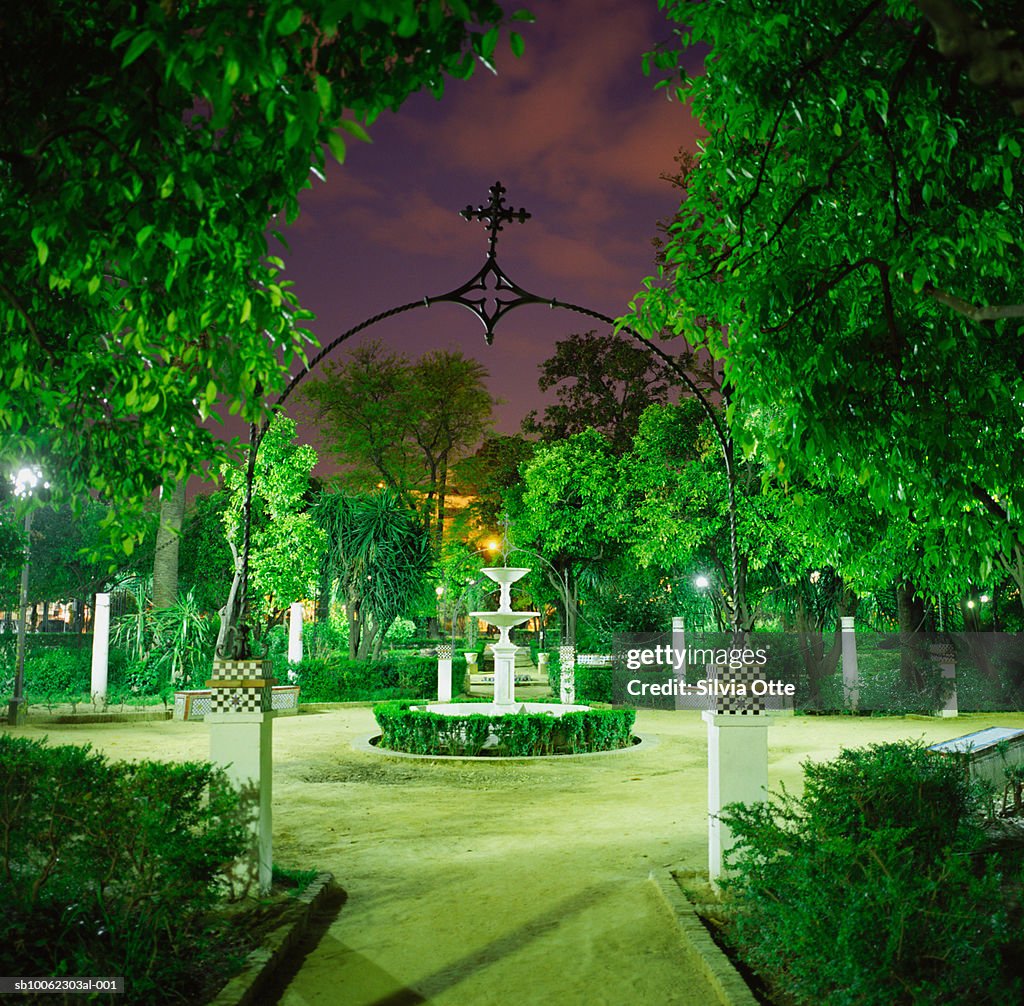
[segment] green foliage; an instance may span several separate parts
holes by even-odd
[[[486,388],[487,372],[481,364],[456,351],[430,351],[416,361],[387,349],[377,340],[355,348],[344,360],[326,365],[326,376],[308,381],[302,393],[312,403],[330,448],[344,466],[343,477],[348,488],[361,493],[382,483],[401,496],[410,507],[425,500],[424,516],[436,542],[440,543],[448,490],[448,475],[451,465],[489,429],[494,401]]]
[[[44,742],[0,734],[0,870],[4,885],[4,911],[0,925],[0,966],[6,973],[39,976],[70,975],[123,975],[134,1002],[169,1003],[194,994],[206,970],[223,973],[226,962],[219,938],[208,932],[207,914],[218,899],[230,865],[244,850],[246,830],[241,800],[220,769],[200,763],[114,763],[82,746],[49,747]]]
[[[575,668],[575,700],[580,703],[612,703],[612,675],[613,669],[609,667],[593,667],[581,665]]]
[[[30,703],[64,701],[71,695],[77,699],[89,694],[91,679],[91,655],[88,650],[48,647],[44,649],[34,649],[25,655],[25,696]]]
[[[105,525],[112,544],[129,554],[140,539],[142,513],[154,489],[233,453],[205,420],[222,408],[256,422],[312,339],[301,325],[306,318],[282,273],[284,262],[268,251],[267,228],[276,217],[292,221],[312,170],[322,175],[328,150],[341,160],[349,137],[366,138],[365,124],[421,89],[440,97],[447,76],[468,78],[478,61],[492,66],[503,11],[489,0],[359,2],[355,0],[269,0],[255,11],[248,0],[111,6],[98,0],[77,0],[69,4],[26,5],[5,16],[5,48],[37,54],[31,72],[8,73],[0,125],[2,191],[0,289],[0,464],[34,458],[44,466],[60,502],[85,499],[90,489],[117,503],[120,512]]]
[[[1015,37],[1016,6],[994,0],[970,4],[930,5],[893,0],[857,6],[805,0],[780,7],[755,1],[695,4],[671,0],[663,5],[691,51],[661,55],[659,66],[680,67],[681,89],[706,133],[699,159],[685,171],[685,196],[665,246],[663,267],[633,302],[630,322],[650,337],[667,331],[725,361],[732,413],[751,420],[743,430],[731,424],[744,450],[755,450],[787,476],[812,475],[818,464],[862,484],[878,512],[915,523],[922,553],[916,560],[937,580],[967,569],[987,581],[994,563],[1009,560],[1021,544],[1017,515],[1024,504],[1024,436],[1020,434],[1019,407],[1024,388],[1018,351],[1024,278],[1024,122],[1004,96],[984,91],[937,50],[936,31],[921,11],[945,8],[962,20],[944,42],[960,41],[976,15],[994,38]],[[703,70],[689,74],[682,68],[707,44],[714,49]]]
[[[428,533],[415,513],[409,510],[394,491],[384,490],[371,495],[350,495],[338,492],[320,494],[313,510],[316,521],[325,534],[326,554],[322,559],[322,573],[333,593],[344,604],[349,630],[349,654],[353,659],[379,655],[382,641],[394,620],[414,607],[425,595],[427,573],[433,561]]]
[[[318,460],[313,447],[295,444],[296,424],[281,413],[276,413],[260,444],[255,466],[252,491],[252,526],[249,559],[249,591],[257,618],[267,626],[279,620],[292,602],[311,595],[320,571],[320,559],[326,544],[326,536],[308,511],[309,477]],[[225,484],[232,497],[223,517],[227,539],[241,555],[243,542],[242,516],[246,489],[246,464],[222,468]]]
[[[420,754],[453,754],[474,756],[480,753],[490,734],[497,736],[499,753],[511,757],[547,755],[558,753],[583,753],[621,748],[630,745],[635,714],[633,709],[593,710],[567,713],[560,717],[536,713],[515,713],[498,716],[475,714],[452,716],[409,708],[409,702],[391,702],[374,706],[374,715],[382,731],[380,747]]]
[[[197,493],[184,520],[179,548],[179,591],[191,591],[200,610],[213,613],[225,605],[231,585],[234,564],[225,534],[223,516],[230,503],[230,496],[226,491],[220,490],[206,495]]]
[[[437,663],[435,658],[392,655],[379,660],[353,660],[342,657],[324,658],[308,657],[294,667],[295,682],[300,686],[300,700],[306,702],[330,702],[363,701],[398,698],[420,698],[437,695]]]
[[[999,860],[979,853],[984,837],[966,774],[954,760],[937,757],[919,743],[901,742],[842,752],[834,762],[805,764],[805,787],[801,799],[785,793],[759,805],[732,805],[722,817],[738,843],[729,858],[734,874],[725,885],[735,898],[732,929],[746,959],[765,970],[800,1003],[848,1006],[935,1006],[966,1001],[1011,1002],[1020,996],[1019,982],[1008,976],[1003,951],[1010,938]]]
[[[548,391],[555,386],[558,404],[546,406],[541,419],[534,410],[523,421],[523,430],[553,443],[591,427],[607,438],[615,452],[621,454],[628,450],[639,427],[640,416],[650,404],[666,402],[674,380],[659,359],[640,346],[614,333],[600,335],[592,331],[584,334],[574,334],[556,342],[554,355],[541,363],[540,391]]]

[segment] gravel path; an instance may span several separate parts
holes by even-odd
[[[375,729],[369,708],[346,708],[275,721],[274,858],[282,864],[331,870],[348,899],[279,1001],[286,1006],[391,1006],[427,1002],[444,1006],[546,1006],[552,1004],[710,1005],[715,997],[686,963],[669,915],[647,878],[652,866],[706,867],[706,728],[696,712],[640,711],[636,728],[647,742],[625,753],[521,762],[413,761],[369,752],[359,747]],[[799,790],[802,760],[832,757],[840,748],[908,737],[942,740],[991,725],[1024,726],[1023,714],[992,714],[950,720],[783,717],[773,720],[769,733],[771,785]],[[87,742],[115,757],[205,758],[209,729],[201,723],[161,722],[83,726],[29,725],[18,732],[49,736],[52,743]]]

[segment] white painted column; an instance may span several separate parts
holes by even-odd
[[[515,654],[519,648],[514,644],[510,643],[505,644],[500,642],[489,644],[494,657],[494,704],[499,705],[510,705],[514,703],[514,674]]]
[[[857,659],[856,641],[854,628],[855,620],[853,616],[841,616],[841,644],[843,693],[848,707],[851,711],[857,712],[859,703],[859,677]]]
[[[303,658],[303,625],[304,607],[302,602],[294,602],[290,604],[289,615],[289,629],[288,662],[292,664],[299,664]],[[289,671],[289,679],[294,680],[293,672]]]
[[[272,785],[273,773],[272,746],[274,713],[271,709],[272,679],[270,661],[214,659],[213,678],[206,683],[211,690],[211,708],[205,719],[210,731],[210,760],[224,769],[230,781],[242,794],[250,813],[250,845],[247,853],[237,866],[237,877],[245,887],[255,884],[262,895],[269,892],[272,879]]]
[[[952,645],[940,643],[931,647],[932,658],[940,668],[944,682],[948,683],[950,690],[944,706],[939,712],[939,716],[946,718],[958,717],[958,700],[956,686],[956,674],[955,651]]]
[[[438,670],[437,675],[437,698],[439,702],[450,702],[452,698],[452,667],[453,649],[451,644],[438,644],[437,649]]]
[[[575,646],[570,644],[564,644],[559,647],[560,667],[560,701],[564,704],[575,704],[575,673],[576,653]]]
[[[672,638],[671,645],[674,653],[685,653],[686,649],[685,630],[685,619],[681,616],[674,616],[672,620]],[[673,677],[678,684],[674,693],[676,709],[689,708],[685,702],[685,698],[681,693],[682,689],[678,686],[686,684],[687,667],[685,660],[678,669],[673,668]]]
[[[732,832],[718,817],[727,804],[738,802],[749,804],[766,801],[768,782],[767,753],[767,730],[770,718],[763,713],[744,715],[706,711],[701,714],[708,725],[708,754],[709,874],[712,883],[723,875],[725,854],[734,846]]]
[[[110,625],[110,593],[96,593],[94,604],[91,676],[91,696],[94,701],[102,701],[106,699],[108,682],[109,633]]]

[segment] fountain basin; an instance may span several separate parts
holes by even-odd
[[[482,611],[469,613],[470,617],[479,619],[498,628],[510,628],[528,621],[532,618],[539,616],[540,612],[532,611]]]
[[[411,708],[448,716],[462,716],[475,715],[498,716],[520,713],[543,714],[559,717],[569,712],[589,711],[590,707],[586,705],[539,702],[514,702],[510,704],[483,703],[477,702],[462,702],[460,703],[431,703],[424,706],[416,706]]]

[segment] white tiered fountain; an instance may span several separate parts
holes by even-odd
[[[531,572],[528,568],[493,567],[481,569],[482,573],[500,586],[500,600],[497,610],[470,612],[470,617],[479,619],[499,629],[500,639],[489,647],[495,657],[494,680],[494,698],[491,704],[471,703],[437,703],[426,706],[429,711],[453,715],[466,715],[475,713],[494,715],[517,712],[538,712],[558,716],[567,712],[587,710],[589,706],[541,702],[516,704],[514,694],[514,666],[517,647],[509,638],[509,630],[541,614],[536,611],[519,611],[511,609],[510,586]]]

